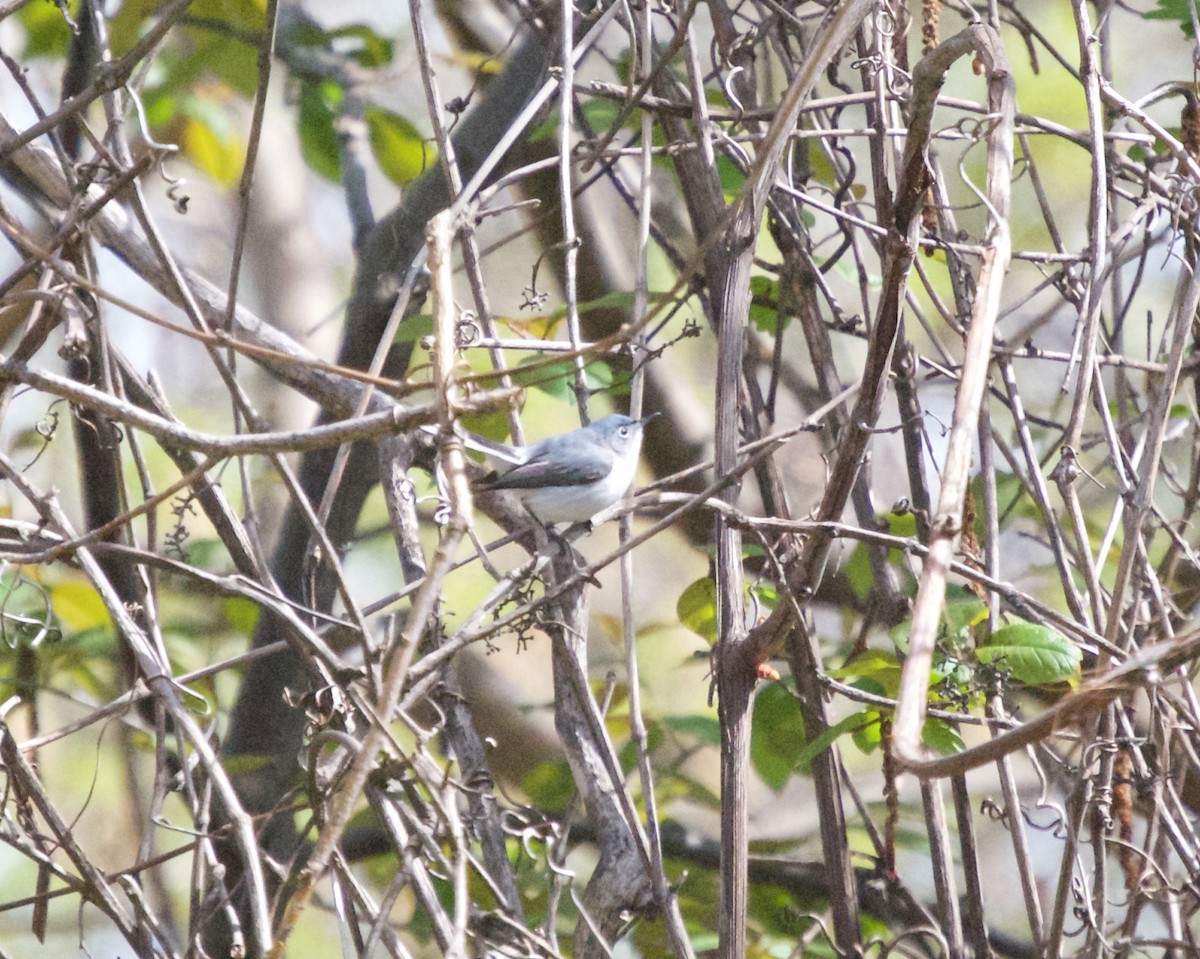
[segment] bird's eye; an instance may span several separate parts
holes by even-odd
[[[629,435],[629,431],[628,427],[621,427],[618,431],[619,435],[623,438],[627,438]]]

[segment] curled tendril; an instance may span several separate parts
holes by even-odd
[[[66,401],[60,398],[51,403],[42,419],[34,425],[34,430],[43,441],[41,448],[37,451],[32,460],[24,466],[23,472],[33,467],[40,459],[56,436],[60,415],[53,407]]]
[[[1029,827],[1044,832],[1048,832],[1056,839],[1065,840],[1069,832],[1069,820],[1064,809],[1056,804],[1047,804],[1044,808],[1051,810],[1052,814],[1051,820],[1044,825],[1033,821],[1032,814],[1022,810],[1023,819]]]
[[[173,204],[176,212],[182,215],[186,214],[191,197],[181,191],[187,182],[186,178],[172,176],[166,169],[166,158],[180,152],[177,145],[157,141],[151,134],[150,125],[146,116],[142,99],[133,84],[126,84],[124,89],[134,106],[140,130],[146,144],[159,155],[157,165],[158,173],[168,185],[166,194]]]
[[[714,141],[719,141],[729,153],[741,165],[743,173],[751,167],[751,159],[746,150],[724,130],[715,126],[712,132]]]
[[[186,215],[191,198],[188,194],[180,192],[187,182],[186,178],[172,178],[167,174],[164,166],[160,166],[159,171],[160,175],[170,184],[166,192],[167,197],[171,200],[176,211],[181,215]]]
[[[835,954],[839,954],[836,941],[825,922],[822,916],[814,913],[803,913],[798,918],[810,920],[816,928],[819,933],[826,941],[829,946],[834,950]]]
[[[990,798],[985,798],[981,801],[980,808],[980,813],[994,822],[1006,822],[1008,818],[1006,811],[1000,805]]]
[[[889,10],[885,8],[877,11],[874,18],[874,30],[882,37],[891,38],[897,33],[897,22],[893,13]]]
[[[865,67],[872,75],[876,73],[884,67],[884,62],[882,56],[878,54],[871,54],[854,60],[850,63],[851,70],[859,70]]]
[[[736,114],[735,125],[739,122],[745,111],[744,107],[734,91],[734,79],[738,73],[742,72],[743,68],[740,66],[734,66],[730,71],[721,78],[722,86],[724,92],[727,98],[734,108]]]
[[[444,526],[450,521],[450,507],[448,501],[442,496],[436,496],[423,497],[420,501],[431,501],[436,504],[432,518],[436,525],[440,526]]]
[[[460,350],[468,347],[479,340],[482,334],[482,330],[475,313],[470,310],[463,310],[455,327],[455,348]]]
[[[42,438],[48,442],[52,440],[57,430],[59,419],[59,413],[51,408],[47,412],[46,416],[35,425],[35,430]],[[60,399],[54,402],[62,402]]]
[[[891,63],[887,72],[887,85],[890,92],[897,97],[904,97],[912,87],[912,74]]]
[[[902,96],[912,85],[912,75],[878,53],[874,53],[852,61],[850,65],[852,69],[866,69],[870,76],[874,77],[880,73],[884,73],[884,81],[889,91],[896,96]]]
[[[1171,185],[1170,196],[1173,202],[1172,209],[1173,219],[1189,218],[1195,215],[1200,205],[1197,196],[1200,189],[1200,184],[1176,172],[1172,172],[1166,176]]]
[[[936,941],[940,947],[940,956],[947,956],[951,954],[946,939],[938,929],[932,926],[926,925],[909,928],[903,931],[888,941],[877,940],[880,944],[880,959],[888,956],[902,944],[905,940],[914,939],[921,936],[926,936]]]
[[[1112,740],[1099,740],[1088,744],[1084,751],[1080,761],[1081,770],[1086,770],[1085,775],[1092,778],[1095,774],[1094,768],[1100,757],[1105,754],[1115,753],[1120,747],[1118,743]]]
[[[42,585],[17,572],[0,578],[0,642],[10,649],[19,647],[36,648],[46,639],[57,637],[60,633],[54,625],[49,594]],[[4,562],[0,568],[0,573],[8,573],[12,568],[12,564]],[[36,600],[23,598],[30,592],[36,593]],[[10,601],[19,607],[16,611],[8,609]],[[35,611],[33,607],[35,603],[41,608]]]
[[[106,452],[116,451],[124,439],[124,432],[118,423],[111,422],[107,423],[113,438],[112,443],[105,437],[97,423],[93,421],[79,409],[76,418],[78,422],[93,432],[100,440],[99,448]]]
[[[112,165],[102,160],[94,159],[75,164],[74,169],[79,180],[81,189],[94,184],[102,185],[111,179],[114,171]]]
[[[433,496],[421,498],[436,503],[433,514],[433,520],[437,526],[442,527],[447,525],[451,517],[451,509],[449,500],[448,483],[440,461],[434,472],[437,493]]]
[[[968,142],[968,149],[978,144],[983,143],[990,129],[987,125],[987,117],[964,116],[941,128],[935,133],[935,137],[955,138]]]
[[[535,842],[548,845],[561,840],[562,832],[560,825],[546,818],[530,807],[522,806],[518,809],[506,809],[503,813],[502,825],[505,832],[518,839],[524,852],[535,862],[540,858],[533,845]],[[573,873],[557,869],[550,863],[550,867],[564,876],[573,877]]]

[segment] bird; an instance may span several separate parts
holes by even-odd
[[[480,491],[511,490],[538,520],[545,525],[585,522],[619,501],[631,486],[637,469],[644,428],[658,413],[653,413],[639,420],[620,414],[611,414],[587,426],[523,446],[511,446],[472,436],[468,445],[486,454],[494,472],[475,483],[475,488]]]

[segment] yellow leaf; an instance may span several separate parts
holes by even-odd
[[[185,122],[182,140],[184,152],[195,165],[222,186],[229,187],[235,185],[241,174],[244,158],[243,144],[235,136],[220,136],[210,123],[190,115]]]
[[[527,317],[496,317],[502,322],[513,332],[520,336],[536,339],[548,339],[552,338],[554,330],[562,320],[562,315],[535,315]]]
[[[444,61],[472,73],[482,73],[490,75],[498,75],[504,67],[504,62],[497,57],[471,51],[456,51],[455,53],[439,57]]]
[[[110,620],[107,610],[95,589],[89,583],[73,580],[56,584],[50,588],[52,609],[65,628],[67,632],[77,632],[108,624]]]

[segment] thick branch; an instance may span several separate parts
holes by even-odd
[[[988,72],[988,102],[993,119],[987,136],[988,158],[986,197],[989,219],[977,295],[974,302],[936,512],[930,522],[930,541],[914,606],[909,652],[904,666],[893,734],[893,749],[900,766],[917,771],[924,758],[921,735],[927,701],[933,650],[945,597],[946,576],[958,542],[971,461],[971,450],[986,386],[994,328],[1000,306],[1000,296],[1011,253],[1011,243],[1008,223],[1013,155],[1012,149],[1015,100],[1013,85],[999,36],[991,28],[976,24],[936,49],[917,67],[920,77],[929,75],[921,67],[929,61],[929,69],[948,70],[950,53],[956,57],[974,47]]]

